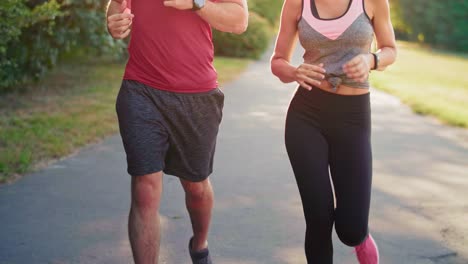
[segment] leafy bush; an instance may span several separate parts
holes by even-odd
[[[397,39],[402,40],[409,40],[409,28],[408,26],[405,22],[402,17],[401,9],[399,6],[398,0],[390,0],[390,5],[391,19],[396,37]]]
[[[258,14],[263,17],[267,19],[271,25],[275,25],[281,13],[281,9],[283,4],[283,0],[251,0],[253,1],[248,1],[249,5],[249,10]]]
[[[241,35],[237,35],[230,33],[226,33],[214,30],[213,39],[215,50],[215,54],[223,56],[233,57],[254,58],[254,59],[259,58],[267,47],[271,38],[271,29],[267,20],[255,13],[251,12],[249,16],[249,25],[247,31]]]
[[[214,32],[213,40],[215,49],[215,54],[223,56],[234,57],[252,58],[254,59],[259,58],[266,49],[271,39],[274,27],[280,15],[283,2],[283,0],[249,0],[248,3],[250,12],[248,29],[243,35],[237,35],[215,31]]]
[[[101,54],[112,51],[118,54],[122,51],[122,44],[114,41],[106,32],[105,23],[105,0],[48,0],[1,0],[0,5],[0,32],[2,36],[0,40],[0,91],[18,84],[27,80],[40,78],[44,73],[55,65],[60,57],[75,50],[81,50],[86,53]]]
[[[66,15],[59,18],[56,36],[65,52],[78,48],[82,49],[88,53],[97,54],[102,54],[108,52],[118,52],[122,46],[120,42],[115,42],[107,32],[105,25],[106,18],[105,11],[108,0],[59,0],[61,3],[61,8]]]
[[[468,1],[461,0],[441,1],[413,0],[391,0],[395,13],[399,16],[397,21],[400,23],[397,32],[405,31],[410,39],[434,45],[434,46],[448,48],[457,51],[468,52],[468,21],[467,17],[468,11]]]
[[[55,23],[55,18],[63,14],[59,9],[59,4],[54,0],[40,4],[32,8],[28,7],[23,0],[3,0],[0,4],[0,24],[2,24],[0,31],[2,37],[0,41],[0,88],[13,85],[22,80],[29,75],[38,76],[43,70],[43,65],[52,65],[57,55],[57,50],[51,48],[48,42],[48,38],[53,35]]]

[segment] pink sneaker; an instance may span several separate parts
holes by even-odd
[[[355,250],[357,258],[360,264],[378,264],[379,262],[379,255],[378,248],[374,240],[370,234],[369,234],[365,241],[359,245],[355,247]]]

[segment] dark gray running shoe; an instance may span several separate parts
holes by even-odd
[[[189,250],[192,261],[193,264],[212,264],[211,258],[210,257],[208,248],[203,249],[199,251],[192,251],[192,241],[193,237],[192,237],[189,242]]]

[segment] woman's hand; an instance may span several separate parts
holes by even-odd
[[[302,64],[294,70],[295,81],[308,90],[312,90],[312,85],[320,86],[321,82],[325,77],[325,70],[322,63],[317,65],[308,64],[304,63],[305,64]]]
[[[130,33],[131,29],[132,20],[134,16],[131,12],[129,8],[127,8],[127,1],[125,0],[121,2],[119,9],[121,11],[110,15],[107,19],[107,24],[108,30],[112,37],[116,39],[123,39],[127,37]]]
[[[372,54],[360,54],[352,59],[343,66],[343,71],[346,73],[347,77],[352,79],[357,82],[364,82],[368,79],[369,73],[373,64],[373,59],[374,59]]]

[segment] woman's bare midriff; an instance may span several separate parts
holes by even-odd
[[[333,92],[332,86],[328,81],[324,80],[323,80],[320,85],[318,85],[314,86],[317,87],[325,91],[341,95],[360,95],[369,93],[369,89],[367,88],[359,88],[342,85],[338,86],[338,88],[334,91]]]

